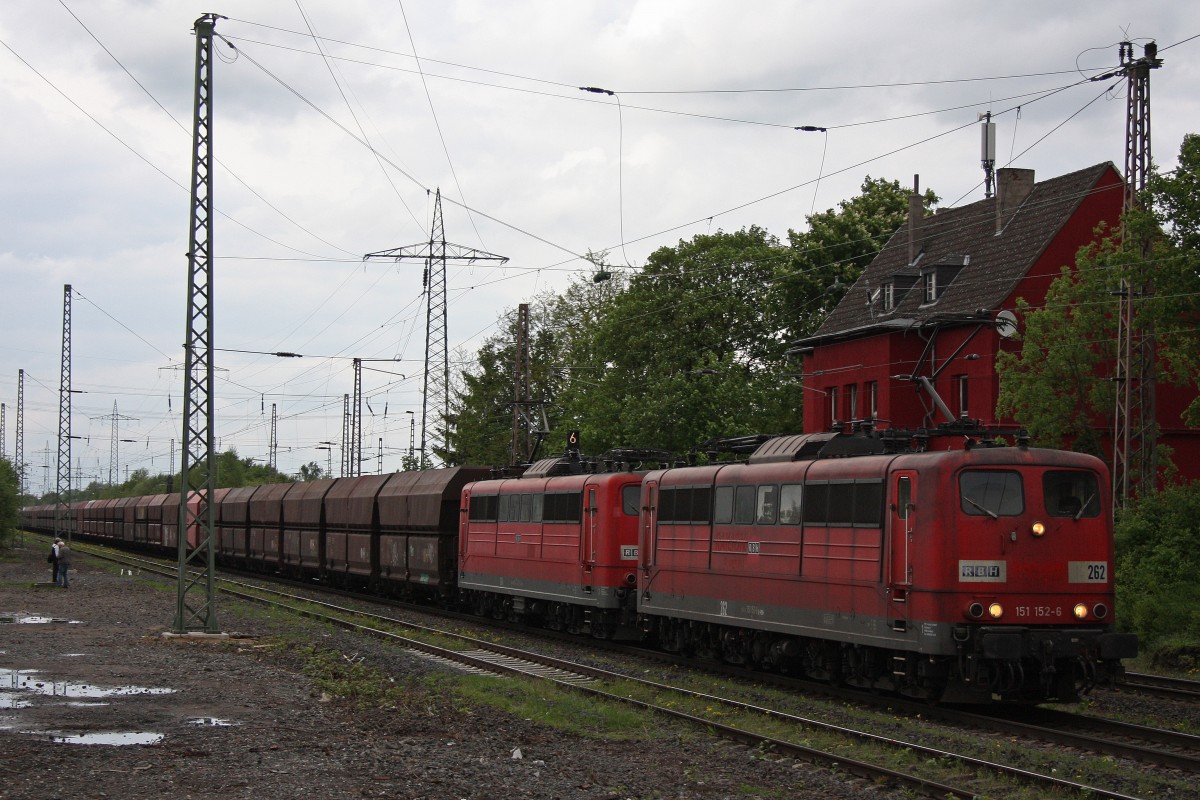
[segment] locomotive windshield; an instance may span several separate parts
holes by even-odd
[[[625,486],[622,490],[622,511],[625,516],[638,516],[640,512],[640,494],[641,488],[640,484],[632,484]]]
[[[1020,515],[1024,510],[1024,497],[1022,480],[1020,474],[1014,471],[986,470],[966,470],[960,474],[959,485],[962,511],[968,515],[997,517]]]
[[[1094,473],[1083,471],[1050,470],[1043,475],[1043,494],[1047,513],[1052,516],[1080,518],[1085,517],[1098,517],[1100,512],[1098,477]]]

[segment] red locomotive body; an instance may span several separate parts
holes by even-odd
[[[480,481],[463,490],[459,545],[459,587],[466,602],[479,613],[501,618],[527,619],[557,630],[586,631],[597,637],[614,637],[624,622],[632,632],[637,555],[638,497],[642,476],[634,473],[582,474],[549,477],[546,472],[559,459],[550,459],[536,464],[520,478]]]
[[[1097,458],[1060,451],[1003,448],[829,457],[845,446],[831,433],[771,440],[744,464],[662,470],[645,476],[638,601],[643,624],[665,648],[929,698],[961,701],[1070,699],[1096,679],[1115,676],[1121,658],[1137,655],[1135,639],[1111,632],[1113,552],[1105,467]]]

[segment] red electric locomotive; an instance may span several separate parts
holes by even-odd
[[[641,474],[622,472],[595,474],[559,474],[571,460],[552,458],[537,462],[520,477],[482,481],[467,486],[462,493],[458,583],[462,600],[479,615],[524,620],[553,629],[609,638],[617,635],[622,623],[633,623]]]
[[[744,463],[662,470],[647,474],[643,485],[638,594],[641,623],[668,650],[699,654],[924,698],[964,702],[1070,700],[1097,681],[1113,679],[1121,670],[1119,659],[1136,656],[1136,637],[1112,632],[1113,557],[1107,470],[1099,459],[1075,453],[1019,447],[990,447],[934,452],[886,453],[879,438],[828,433],[775,438],[765,443]]]

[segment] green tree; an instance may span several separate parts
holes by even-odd
[[[306,464],[300,466],[296,479],[300,481],[307,481],[318,480],[327,477],[320,466],[316,461],[312,461]]]
[[[572,365],[592,368],[585,379],[573,383],[562,403],[590,451],[629,446],[684,451],[710,438],[797,427],[800,419],[799,392],[788,392],[784,354],[788,344],[780,304],[772,302],[776,272],[790,257],[789,251],[763,228],[753,227],[736,232],[705,234],[653,252],[625,290],[611,300],[588,341],[592,363]]]
[[[1143,651],[1151,654],[1180,647],[1194,649],[1200,641],[1200,585],[1193,577],[1200,568],[1200,482],[1141,497],[1121,515],[1116,527],[1118,625],[1138,633]]]
[[[19,523],[19,483],[17,473],[8,459],[0,459],[0,548],[6,548],[10,546],[13,534]]]
[[[606,281],[594,282],[591,275],[577,277],[560,296],[546,292],[530,304],[529,352],[531,405],[523,409],[540,428],[544,415],[552,430],[559,430],[564,413],[564,394],[572,385],[587,386],[594,383],[595,363],[593,341],[597,323],[626,282],[623,273],[614,270]],[[517,310],[509,310],[501,320],[502,330],[486,340],[475,355],[473,365],[459,374],[452,394],[449,451],[444,457],[447,463],[505,465],[510,463],[517,322]],[[561,452],[561,446],[550,444],[539,455]]]

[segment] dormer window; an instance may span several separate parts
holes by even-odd
[[[969,264],[970,258],[964,255],[948,255],[927,266],[921,272],[924,290],[922,306],[936,303],[962,269]]]
[[[916,273],[899,272],[881,281],[881,293],[884,312],[894,312],[902,302],[909,291],[919,279]]]
[[[924,304],[930,304],[936,302],[940,295],[937,278],[938,274],[936,270],[928,270],[923,274],[924,284]]]

